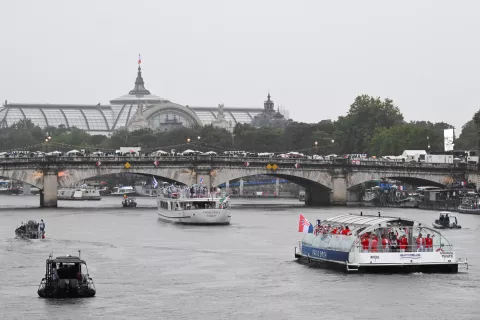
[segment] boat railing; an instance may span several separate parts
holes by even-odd
[[[428,246],[411,245],[403,246],[400,249],[400,245],[393,246],[389,245],[385,246],[380,244],[376,248],[370,246],[367,248],[360,244],[356,246],[357,252],[366,253],[383,253],[394,252],[405,253],[428,252],[439,252],[447,256],[451,254],[453,258],[453,245],[443,245],[445,244]]]
[[[218,198],[227,195],[223,192],[203,192],[191,193],[190,190],[182,190],[184,191],[170,192],[164,193],[160,192],[159,195],[160,197],[170,199],[188,199],[207,198]]]

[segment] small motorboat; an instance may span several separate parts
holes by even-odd
[[[29,220],[25,225],[22,221],[22,225],[20,227],[16,228],[15,233],[17,237],[24,239],[41,239],[45,238],[45,234],[43,230],[42,232],[39,227],[39,223],[33,220]]]
[[[124,198],[124,200],[122,202],[122,206],[125,207],[135,207],[137,206],[136,199],[134,198]]]
[[[40,297],[45,298],[87,297],[92,297],[96,294],[96,290],[92,278],[89,276],[86,262],[80,258],[80,250],[78,257],[69,255],[53,258],[51,253],[46,262],[46,269],[45,278],[43,278],[37,292]]]
[[[462,226],[458,224],[457,216],[455,213],[447,212],[440,212],[439,219],[436,219],[432,224],[434,228],[439,229],[460,229],[461,227]]]

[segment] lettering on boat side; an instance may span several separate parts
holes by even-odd
[[[326,259],[327,257],[327,252],[323,251],[324,250],[312,249],[312,256],[315,257]]]
[[[400,258],[403,259],[419,259],[421,256],[422,255],[418,253],[416,254],[400,254]]]
[[[374,255],[370,256],[370,259],[378,259],[381,257],[378,255]]]
[[[453,252],[442,252],[441,254],[442,258],[453,258]]]

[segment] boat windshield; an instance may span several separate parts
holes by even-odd
[[[86,264],[83,262],[58,262],[54,260],[51,263],[51,267],[52,273],[57,275],[58,279],[76,279],[80,281],[86,279],[88,274],[88,270]]]

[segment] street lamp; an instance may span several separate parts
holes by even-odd
[[[429,135],[428,137],[427,135],[427,151],[431,150],[430,149]]]
[[[187,138],[187,143],[190,143],[191,139],[189,138]]]
[[[202,137],[198,136],[197,139],[200,140],[201,138]]]
[[[315,146],[315,153],[318,154],[318,141],[316,141],[314,142]]]

